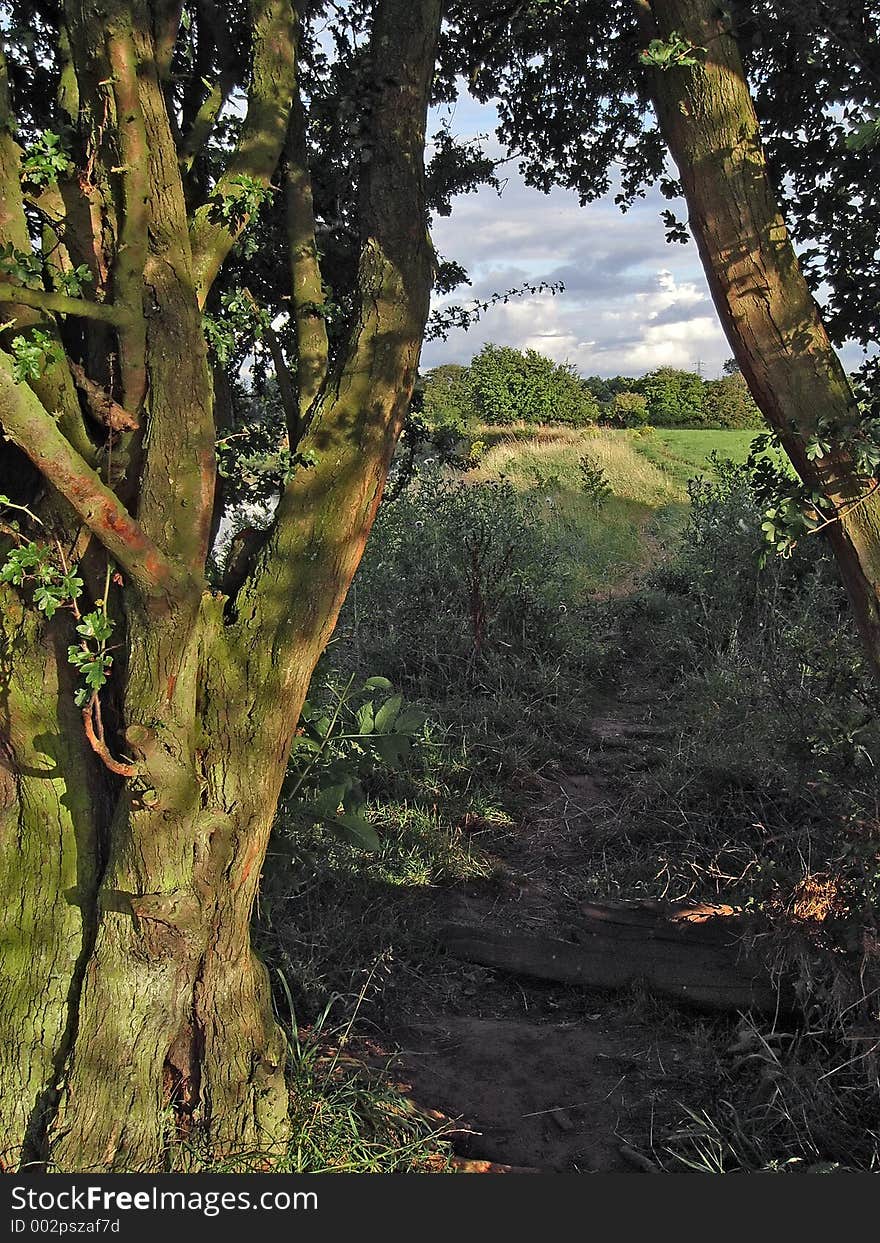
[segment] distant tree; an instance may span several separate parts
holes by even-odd
[[[474,417],[475,413],[469,382],[469,368],[459,364],[443,364],[426,373],[420,383],[422,405],[420,414],[431,433],[456,433],[460,436],[465,433],[468,422]]]
[[[731,357],[724,362],[722,369],[724,375],[730,375],[741,374],[741,369],[736,359]]]
[[[700,425],[704,420],[703,404],[704,386],[702,379],[697,373],[666,367],[661,367],[645,376],[639,385],[639,390],[646,399],[649,421],[658,426]]]
[[[592,395],[600,407],[610,402],[614,393],[611,380],[598,376],[589,376],[581,380],[582,387]]]
[[[513,348],[487,344],[473,360],[469,370],[469,380],[474,410],[478,417],[491,424],[509,424],[520,420],[530,423],[559,423],[580,426],[595,422],[598,416],[598,406],[594,397],[582,384],[575,368],[570,364],[559,364],[534,350],[519,351]]]
[[[727,370],[721,378],[705,382],[703,400],[703,421],[708,426],[724,428],[759,428],[764,426],[764,421],[741,372],[737,366],[734,370]]]
[[[634,427],[643,426],[649,422],[648,404],[644,394],[632,391],[622,391],[614,394],[605,410],[603,422],[615,427]]]

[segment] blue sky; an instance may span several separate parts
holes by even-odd
[[[490,188],[454,199],[452,216],[435,220],[431,235],[440,254],[464,264],[473,283],[434,303],[461,302],[531,281],[565,282],[564,293],[523,297],[489,310],[481,321],[467,332],[456,330],[444,341],[427,342],[422,353],[423,370],[445,362],[468,362],[486,341],[538,350],[560,361],[572,361],[583,375],[641,374],[662,365],[701,370],[707,378],[716,376],[731,353],[717,319],[694,243],[667,244],[660,211],[671,207],[680,219],[687,218],[683,204],[670,203],[654,188],[624,215],[613,201],[613,194],[580,208],[575,194],[560,189],[545,195],[526,186],[512,161],[499,172],[508,179],[500,196]],[[495,111],[464,96],[453,109],[452,130],[461,138],[494,132]],[[855,347],[841,351],[846,366],[855,366],[861,355]],[[495,156],[501,151],[493,137],[486,147]],[[451,111],[443,107],[431,119],[436,122]]]

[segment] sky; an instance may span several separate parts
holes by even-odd
[[[454,330],[445,341],[427,341],[422,352],[422,370],[448,362],[467,363],[485,342],[535,349],[557,361],[573,363],[582,375],[639,375],[663,365],[698,371],[706,378],[716,377],[731,354],[711,301],[695,244],[667,243],[660,210],[671,209],[679,219],[686,219],[685,204],[667,201],[655,187],[624,214],[613,202],[614,193],[581,208],[574,193],[557,189],[546,195],[525,185],[513,161],[498,171],[507,180],[501,195],[489,187],[454,198],[451,217],[436,217],[431,234],[439,254],[463,264],[473,282],[433,304],[462,303],[531,281],[564,282],[565,292],[522,297],[489,310],[469,331]],[[494,133],[495,110],[463,97],[453,108],[453,131],[461,138]],[[846,367],[856,366],[862,353],[851,345],[841,352]],[[494,137],[485,146],[494,157],[501,153]],[[435,111],[433,122],[451,114],[446,106]]]

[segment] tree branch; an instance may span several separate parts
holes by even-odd
[[[156,71],[160,83],[164,84],[170,79],[173,54],[181,19],[183,5],[182,0],[153,0],[151,7],[153,22],[153,35],[155,50]]]
[[[122,403],[129,411],[138,411],[146,392],[146,325],[143,306],[144,288],[144,270],[147,258],[150,187],[150,157],[145,125],[139,94],[137,53],[130,28],[119,27],[112,30],[107,36],[107,55],[112,72],[117,134],[122,162],[123,213],[119,232],[114,278],[114,301],[125,317],[119,325],[120,363],[122,386]]]
[[[360,558],[382,495],[388,467],[404,419],[416,373],[432,283],[433,252],[427,232],[423,165],[426,117],[440,16],[440,0],[379,0],[371,45],[373,67],[371,157],[364,165],[361,199],[361,252],[357,288],[357,311],[344,355],[312,407],[309,426],[298,447],[312,455],[313,465],[296,471],[282,497],[268,542],[234,601],[238,621],[225,633],[253,674],[241,683],[253,687],[271,677],[289,688],[316,661],[330,635]],[[254,648],[253,635],[260,632],[274,653],[271,668]]]
[[[69,365],[75,384],[84,395],[94,418],[112,431],[121,432],[138,430],[139,420],[115,401],[110,393],[89,378],[82,367],[71,361]]]
[[[0,303],[10,303],[37,309],[52,313],[65,314],[118,326],[126,322],[126,314],[113,304],[99,303],[71,297],[59,293],[2,283],[0,287]]]
[[[145,598],[156,599],[181,595],[194,585],[153,543],[115,495],[70,444],[28,385],[14,381],[12,357],[0,349],[0,422],[7,437],[21,448],[52,486],[65,498],[82,520],[107,549]]]
[[[300,422],[297,387],[291,370],[284,355],[280,340],[272,325],[269,315],[260,307],[249,288],[245,287],[242,291],[251,304],[260,323],[260,330],[268,348],[272,359],[284,412],[287,435],[288,448],[293,451],[299,438]]]
[[[179,165],[184,176],[189,173],[196,158],[206,145],[213,131],[219,114],[235,83],[234,74],[230,74],[225,80],[221,77],[211,88],[201,105],[179,148]]]
[[[30,238],[25,214],[20,177],[21,151],[14,137],[16,127],[10,104],[6,62],[0,47],[0,241],[26,253],[30,252]],[[93,460],[94,450],[87,432],[72,381],[64,361],[50,365],[32,386],[41,401],[54,412],[58,412],[58,426],[87,461]],[[26,307],[31,304],[29,292],[13,286],[6,275],[0,281],[0,304],[8,303],[23,330],[39,321],[40,317]],[[56,326],[49,318],[49,329],[56,342],[60,344]],[[40,309],[47,312],[51,309],[42,304]]]
[[[303,422],[326,377],[328,362],[328,338],[323,310],[325,299],[316,243],[312,187],[308,164],[305,116],[298,86],[294,90],[285,150],[286,162],[284,183],[288,249],[291,278],[291,297],[297,344],[297,376],[299,391],[299,423]]]
[[[217,204],[235,196],[236,185],[240,178],[247,177],[265,187],[271,182],[283,147],[295,81],[295,44],[294,17],[289,0],[251,0],[251,23],[253,31],[252,78],[247,111],[236,150],[214,190],[211,200],[196,211],[191,230],[194,275],[200,306],[204,305],[213,282],[236,239],[247,225],[250,217],[246,214],[234,223],[218,218]]]
[[[209,140],[220,112],[238,81],[238,62],[226,24],[217,10],[214,0],[199,0],[198,8],[199,54],[198,66],[202,61],[202,41],[210,35],[219,60],[220,68],[219,75],[193,116],[190,109],[191,121],[184,107],[184,135],[179,145],[179,164],[184,175],[189,173],[197,157]],[[200,70],[201,76],[205,78],[207,71]]]

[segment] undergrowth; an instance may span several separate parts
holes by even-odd
[[[762,913],[779,929],[806,1008],[802,1026],[788,1032],[744,1021],[732,1042],[718,1036],[719,1087],[711,1099],[654,1142],[653,1158],[662,1169],[716,1172],[878,1168],[878,899],[880,888],[877,766],[880,750],[876,695],[831,560],[818,539],[805,538],[789,558],[762,555],[761,516],[746,465],[718,462],[682,491],[689,457],[705,452],[702,442],[641,455],[630,434],[565,432],[543,438],[497,437],[467,477],[425,473],[383,510],[312,696],[320,701],[321,682],[380,675],[424,714],[425,723],[403,763],[372,762],[361,778],[367,816],[380,844],[372,854],[342,844],[291,806],[278,829],[262,898],[262,934],[269,955],[289,979],[292,1002],[313,1022],[326,1006],[336,1022],[355,1003],[363,1023],[381,1033],[385,1000],[398,1001],[430,971],[435,954],[426,916],[444,887],[492,884],[497,870],[492,846],[530,813],[529,780],[588,771],[596,756],[591,719],[628,687],[649,696],[659,735],[648,756],[622,752],[584,845],[583,874],[612,896],[725,901]],[[322,1168],[318,1141],[308,1140],[300,1169]],[[338,1151],[362,1153],[343,1125]],[[332,1110],[315,1133],[333,1134]],[[305,1110],[316,1082],[306,1078]]]

